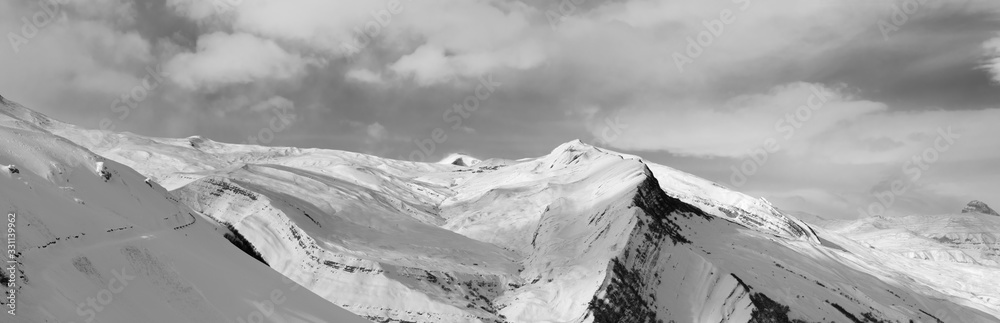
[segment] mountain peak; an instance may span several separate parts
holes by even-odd
[[[974,201],[969,202],[966,207],[962,211],[962,213],[973,213],[973,212],[985,214],[992,215],[1000,216],[997,212],[992,209],[985,203],[977,200],[972,200]]]
[[[555,164],[560,164],[567,165],[571,163],[577,163],[602,156],[606,154],[606,152],[594,146],[585,143],[578,139],[561,144],[555,148],[547,157]],[[583,160],[580,159],[584,156]]]
[[[590,145],[583,142],[579,139],[574,139],[574,140],[564,143],[560,145],[552,151],[555,153],[568,152],[579,151],[583,151],[592,150],[597,147]]]
[[[467,155],[459,153],[452,153],[447,156],[438,162],[440,164],[447,164],[459,166],[471,166],[477,164],[481,161],[477,158]]]

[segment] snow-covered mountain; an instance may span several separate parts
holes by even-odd
[[[481,160],[471,156],[459,153],[452,153],[442,159],[437,163],[442,164],[447,164],[459,166],[472,166],[480,162]]]
[[[1000,216],[997,212],[992,209],[985,203],[977,200],[973,200],[960,212],[965,213],[978,213],[997,216]]]
[[[235,234],[221,226],[205,220],[156,183],[145,181],[145,176],[119,163],[94,154],[87,149],[49,132],[44,128],[60,126],[57,122],[0,98],[0,183],[0,210],[4,211],[8,237],[3,249],[14,248],[3,258],[4,290],[2,322],[254,322],[264,318],[277,322],[367,322],[361,318],[336,306],[249,257],[224,238],[223,234]]]
[[[852,221],[829,221],[821,224],[826,229],[893,256],[907,258],[904,262],[899,260],[883,262],[886,267],[900,271],[909,272],[911,277],[922,284],[937,291],[956,297],[967,299],[973,303],[993,310],[1000,308],[1000,251],[1000,218],[983,212],[966,212],[961,213],[925,216],[919,215],[891,218],[871,218]]]
[[[877,217],[852,221],[823,221],[819,225],[830,230],[885,251],[894,252],[910,258],[962,263],[1000,268],[1000,217],[995,217],[986,212],[975,211],[971,213],[967,206],[961,213],[929,216],[918,215],[890,218]],[[982,202],[974,201],[969,205],[975,205],[990,210]]]
[[[4,103],[9,121],[71,147],[87,157],[79,184],[69,185],[83,197],[63,192],[62,200],[80,199],[96,212],[52,211],[50,221],[79,230],[88,217],[128,218],[144,230],[131,236],[91,238],[104,253],[90,260],[107,268],[131,254],[108,252],[130,243],[169,253],[158,264],[183,263],[189,271],[168,266],[183,283],[177,289],[209,295],[203,303],[174,297],[175,292],[141,289],[135,305],[166,294],[154,312],[188,307],[217,309],[223,319],[171,317],[174,322],[236,322],[230,312],[272,281],[265,275],[284,276],[304,287],[301,304],[275,306],[303,321],[349,322],[337,306],[377,322],[1000,322],[998,267],[950,262],[933,262],[850,239],[838,230],[810,226],[767,202],[660,164],[575,141],[564,143],[545,156],[516,160],[487,159],[472,163],[415,163],[335,150],[260,147],[220,143],[198,137],[166,139],[84,129],[54,121],[17,105]],[[61,268],[46,275],[68,285],[45,295],[81,295],[100,293],[67,263],[54,255],[24,254],[26,272],[44,272],[45,265],[25,261],[52,262]],[[46,178],[56,192],[61,179],[50,176],[53,171],[21,157],[0,161],[24,166],[20,173]],[[54,147],[7,143],[1,156],[54,155]],[[231,225],[272,270],[222,240]],[[128,189],[108,190],[94,165],[101,160]],[[0,201],[37,214],[47,206],[25,203],[3,191]],[[328,302],[327,312],[311,312],[318,296]],[[37,303],[72,312],[73,301],[56,307],[48,298]],[[209,296],[232,297],[230,307],[215,304]],[[49,318],[41,311],[26,313],[33,323]],[[101,322],[134,322],[117,315]],[[136,208],[110,208],[125,200]],[[9,190],[33,194],[12,182]],[[270,322],[296,321],[276,314]],[[137,197],[140,190],[150,190],[148,201]],[[1,133],[0,139],[19,138],[17,133]],[[248,284],[225,285],[243,279],[256,279]],[[59,254],[79,252],[70,246]]]

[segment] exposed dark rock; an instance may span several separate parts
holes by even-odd
[[[206,181],[210,184],[217,186],[216,191],[209,193],[212,195],[217,197],[222,196],[223,193],[227,191],[244,196],[254,201],[257,201],[257,196],[250,191],[242,188],[227,181],[222,180],[218,180],[210,178]]]
[[[866,312],[862,313],[860,317],[856,316],[838,304],[837,303],[833,303],[827,300],[828,301],[824,301],[829,304],[834,308],[845,316],[849,320],[854,323],[894,323],[886,319],[881,318],[874,314],[870,312]]]
[[[962,211],[962,213],[980,213],[989,215],[1000,216],[997,212],[992,209],[985,203],[977,200],[972,200],[974,201],[969,202],[966,207]]]
[[[655,268],[656,257],[649,256],[659,253],[661,246],[668,242],[675,245],[692,243],[683,234],[682,223],[688,219],[701,218],[707,221],[712,218],[696,207],[668,195],[660,187],[658,181],[649,169],[645,168],[646,179],[638,186],[633,201],[634,205],[642,210],[645,215],[638,220],[637,231],[643,234],[631,243],[638,244],[635,248],[614,259],[609,266],[609,278],[602,297],[594,296],[589,304],[590,311],[595,323],[664,323],[663,318],[657,317],[656,300],[652,290],[658,284],[655,279],[643,274],[644,270]]]
[[[594,295],[588,307],[594,317],[594,323],[657,323],[663,320],[657,320],[655,308],[643,297],[646,284],[637,270],[629,269],[616,257],[610,266],[612,278],[605,289],[605,294],[602,299]]]
[[[656,241],[665,236],[669,236],[674,244],[681,243],[687,244],[691,242],[681,234],[681,228],[677,223],[678,217],[688,218],[699,217],[711,221],[711,217],[696,207],[668,195],[660,187],[658,181],[648,168],[645,168],[646,180],[639,185],[637,194],[633,198],[634,204],[640,208],[653,219],[648,223],[649,231],[654,235],[649,238]]]
[[[750,295],[753,304],[755,308],[752,313],[750,323],[771,323],[802,322],[798,320],[794,321],[789,320],[788,315],[787,315],[790,310],[788,306],[772,300],[762,293],[754,293]]]
[[[246,253],[248,255],[269,267],[269,265],[256,248],[230,223],[224,221],[223,225],[231,232],[224,233],[224,237],[228,240],[235,246]]]

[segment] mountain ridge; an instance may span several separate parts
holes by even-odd
[[[343,151],[224,144],[197,137],[176,139],[144,137],[42,122],[50,132],[117,163],[109,163],[112,170],[136,168],[133,182],[153,178],[152,184],[139,182],[135,187],[161,187],[171,205],[192,210],[190,216],[181,214],[166,227],[215,234],[218,242],[223,234],[207,224],[224,222],[237,230],[261,255],[271,269],[321,299],[376,322],[685,322],[780,322],[866,320],[882,322],[932,321],[997,322],[1000,313],[990,306],[1000,292],[979,288],[970,296],[936,282],[925,268],[909,279],[922,260],[873,248],[822,228],[810,226],[767,202],[669,167],[574,140],[560,145],[544,156],[515,160],[486,160],[471,166],[408,162]],[[964,283],[989,284],[994,269],[978,269],[984,276]],[[25,168],[30,174],[53,172],[34,166]],[[37,117],[27,117],[19,123],[45,121]],[[92,163],[84,168],[96,178]],[[245,263],[261,264],[247,255]]]
[[[977,200],[972,200],[974,201],[969,202],[966,207],[962,209],[961,213],[974,213],[972,212],[988,215],[1000,216],[997,212],[992,209],[985,203]]]
[[[324,317],[341,322],[362,323],[363,319],[327,302],[310,291],[282,281],[283,277],[246,256],[222,237],[223,230],[195,214],[188,206],[178,203],[167,190],[130,168],[97,155],[77,144],[37,127],[33,123],[48,120],[39,114],[11,107],[5,101],[0,109],[0,163],[15,167],[0,169],[0,208],[8,213],[8,234],[16,234],[13,244],[16,262],[5,281],[4,296],[0,303],[14,315],[2,314],[5,322],[15,323],[100,321],[105,322],[218,322],[264,318],[289,322],[320,322],[309,318]],[[260,310],[259,304],[270,304],[268,309]]]

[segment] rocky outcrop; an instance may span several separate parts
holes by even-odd
[[[977,200],[972,200],[974,201],[969,202],[966,207],[962,211],[962,213],[980,213],[989,215],[1000,216],[997,212],[992,209],[985,203]]]

